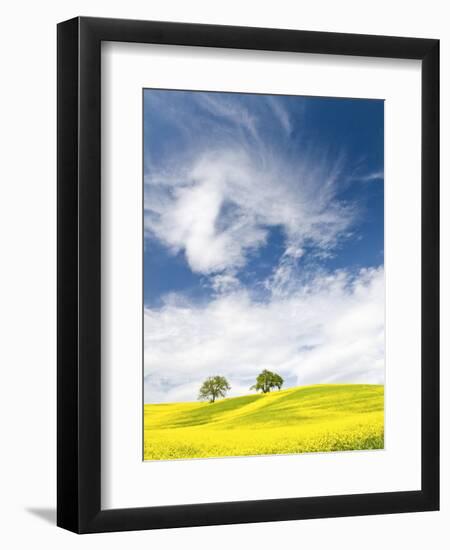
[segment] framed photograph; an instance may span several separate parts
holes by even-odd
[[[58,526],[81,533],[439,510],[439,40],[81,17],[58,24]]]

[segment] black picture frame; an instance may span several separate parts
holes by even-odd
[[[57,131],[58,153],[58,268],[57,438],[57,525],[77,533],[86,533],[315,518],[439,510],[439,40],[426,39],[162,22],[78,17],[58,24],[58,124]],[[101,167],[100,129],[101,125],[100,52],[102,41],[130,42],[391,58],[417,59],[422,61],[422,196],[421,383],[421,490],[414,491],[214,503],[101,510],[101,367],[101,290],[100,173]]]

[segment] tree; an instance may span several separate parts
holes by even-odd
[[[265,369],[258,375],[256,379],[256,383],[250,388],[252,390],[261,391],[264,393],[268,393],[272,389],[276,387],[280,390],[284,382],[283,378],[279,375]]]
[[[217,398],[221,397],[225,397],[227,391],[231,389],[231,388],[226,378],[222,376],[214,376],[206,379],[203,383],[200,389],[198,399],[201,400],[209,400],[210,403],[214,403]]]

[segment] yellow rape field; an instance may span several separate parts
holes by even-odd
[[[265,394],[255,394],[221,400],[214,403],[172,403],[144,405],[144,460],[158,460],[299,453],[377,449],[384,448],[384,389],[383,385],[351,384],[326,384],[310,386],[297,387]]]

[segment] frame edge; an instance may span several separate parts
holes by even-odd
[[[78,317],[77,313],[79,297],[78,292],[78,111],[78,65],[79,23],[77,18],[58,24],[57,29],[57,225],[57,520],[56,525],[75,532],[79,531],[78,412]]]
[[[421,359],[422,367],[422,490],[429,510],[439,510],[440,504],[440,451],[439,388],[440,368],[439,355],[440,351],[439,316],[440,307],[439,300],[439,273],[440,253],[439,248],[440,154],[439,147],[440,137],[439,133],[440,91],[439,71],[440,59],[440,40],[433,40],[422,59],[422,227],[422,293],[421,300],[422,308],[421,337],[422,355]]]

